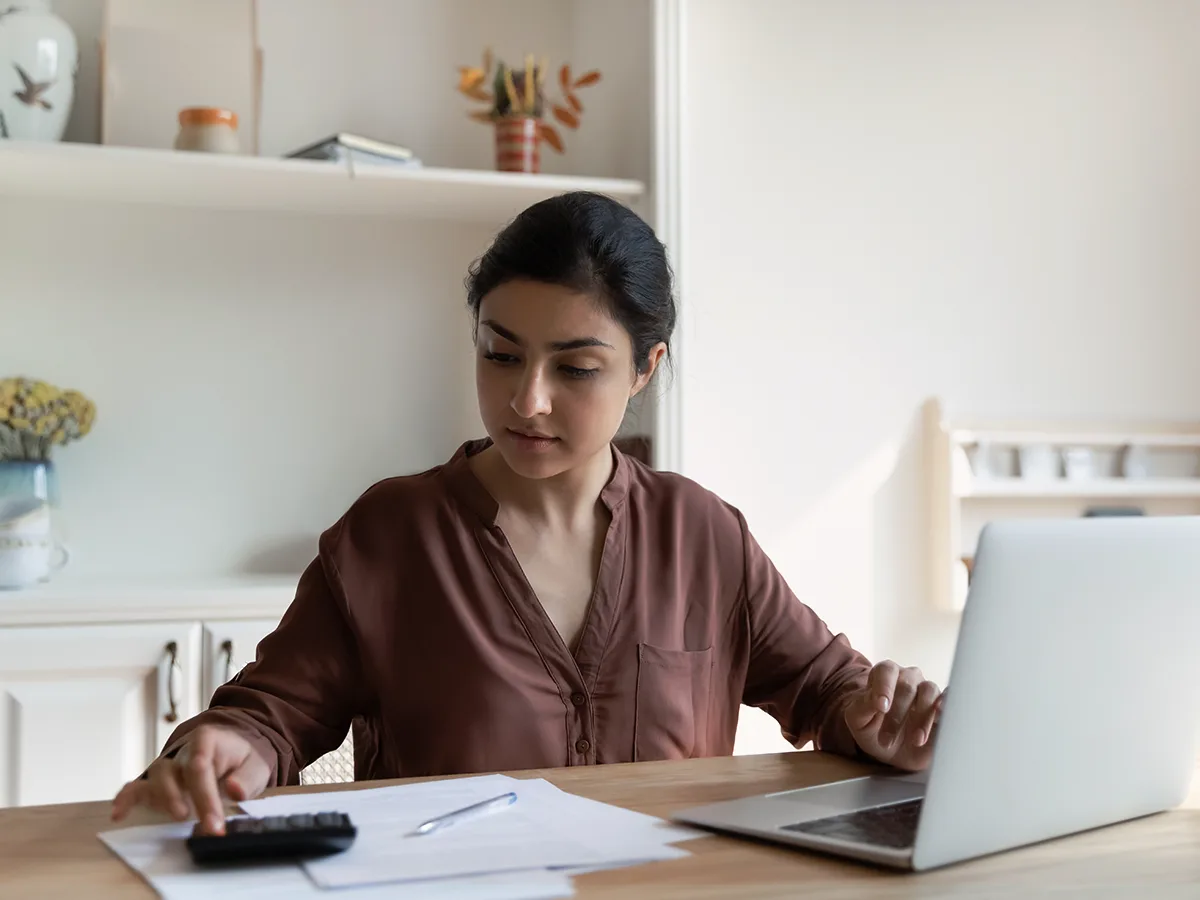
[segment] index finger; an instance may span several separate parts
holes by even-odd
[[[885,713],[890,709],[900,673],[900,666],[888,659],[872,668],[868,681],[868,688],[874,700],[876,708]]]
[[[201,732],[193,742],[185,746],[183,753],[187,759],[182,760],[184,780],[196,810],[202,832],[217,835],[224,834],[224,809],[218,787],[215,766],[213,741]]]

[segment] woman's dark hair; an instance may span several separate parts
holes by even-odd
[[[477,328],[483,296],[506,282],[521,279],[553,284],[596,297],[631,336],[636,370],[643,373],[648,366],[650,350],[660,341],[668,346],[677,319],[672,289],[672,275],[664,247],[650,226],[632,210],[610,198],[592,192],[573,192],[549,198],[524,210],[496,236],[491,246],[470,268],[466,284],[468,302]]]

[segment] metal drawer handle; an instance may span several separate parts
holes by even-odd
[[[224,672],[223,683],[229,682],[233,676],[233,657],[234,649],[232,640],[227,639],[220,644],[220,649],[224,656]]]
[[[177,697],[180,691],[177,685],[182,681],[182,670],[178,662],[178,649],[177,642],[172,641],[166,644],[165,651],[168,657],[167,689],[168,697],[168,710],[164,715],[164,720],[168,723],[175,723],[179,718]]]

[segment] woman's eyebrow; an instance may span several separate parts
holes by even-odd
[[[557,352],[593,347],[605,347],[611,349],[615,349],[609,344],[595,337],[586,337],[560,342],[553,342],[549,345],[551,349]]]
[[[616,349],[612,345],[596,337],[582,337],[565,341],[553,342],[548,345],[554,352],[560,352],[593,347],[605,347],[611,349]],[[524,340],[514,333],[493,320],[484,320],[482,324],[499,336],[519,346],[525,346]]]

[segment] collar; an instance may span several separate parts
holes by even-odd
[[[443,473],[452,489],[482,520],[489,527],[494,527],[499,511],[499,504],[475,475],[467,460],[492,445],[490,437],[465,441],[443,467]],[[631,476],[631,464],[627,457],[613,445],[609,444],[615,464],[609,480],[601,491],[599,497],[612,515],[622,506],[628,493]]]

